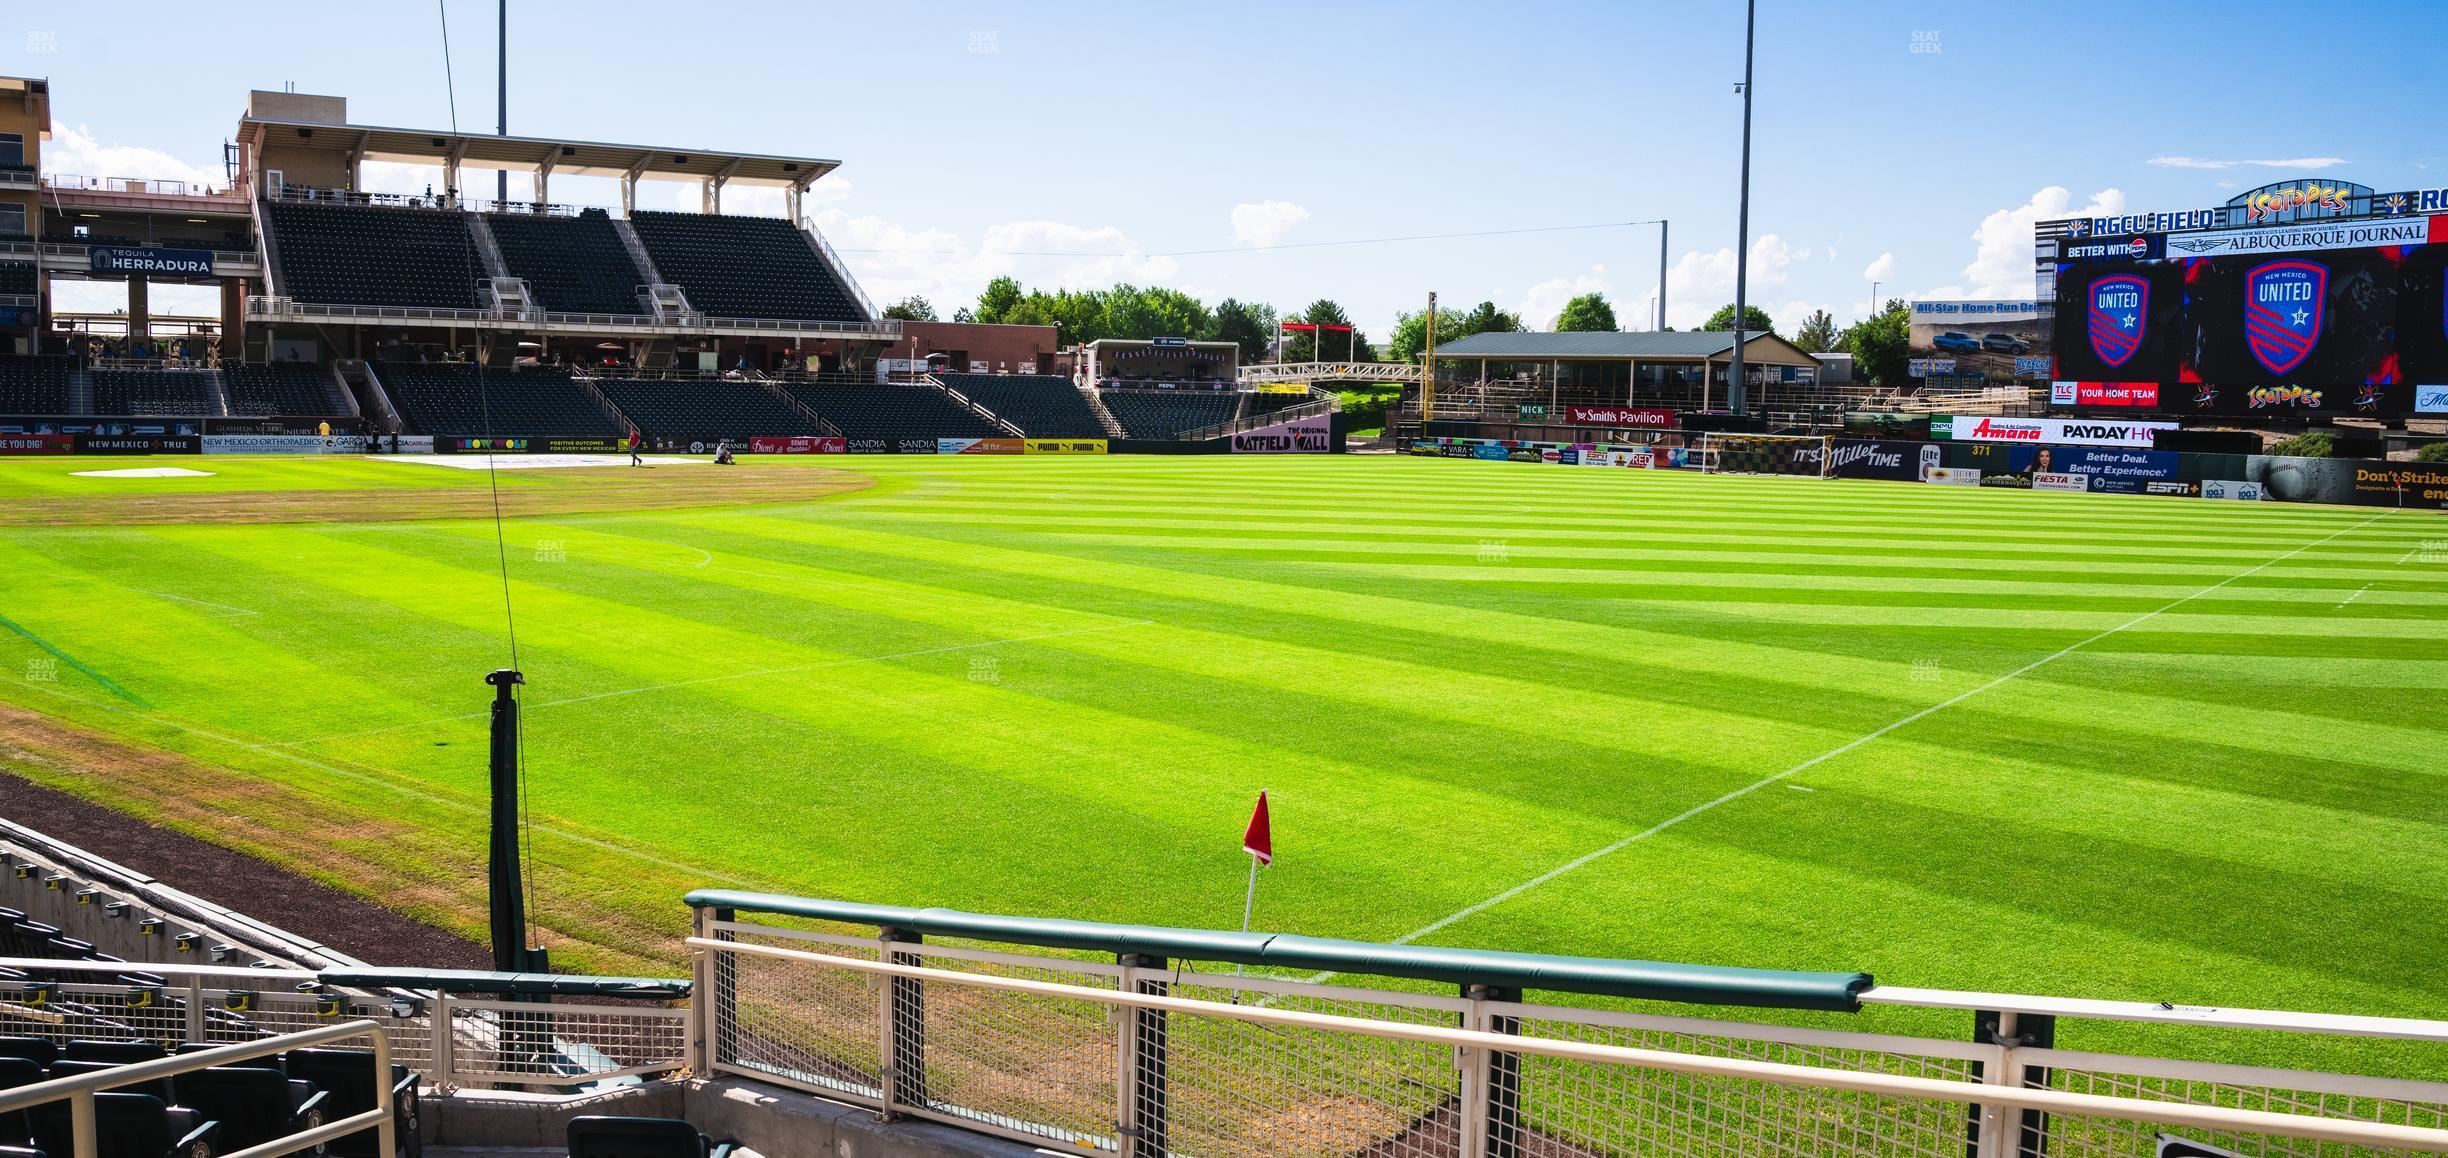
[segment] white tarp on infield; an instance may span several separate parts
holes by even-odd
[[[481,471],[490,467],[501,469],[530,469],[628,466],[629,458],[624,455],[565,454],[538,453],[534,454],[430,454],[369,456],[366,461],[413,463]],[[647,466],[702,465],[711,461],[707,459],[647,455],[642,460]]]
[[[147,467],[114,469],[70,472],[75,475],[83,477],[128,478],[201,477],[211,477],[215,472],[200,471],[178,467]]]

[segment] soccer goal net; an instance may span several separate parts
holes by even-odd
[[[1825,478],[1831,476],[1833,456],[1829,452],[1832,439],[1828,436],[1811,436],[1711,433],[1703,434],[1698,450],[1701,471],[1709,473],[1770,474]]]

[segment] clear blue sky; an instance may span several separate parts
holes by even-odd
[[[1375,335],[1432,289],[1457,306],[1488,298],[1541,326],[1571,290],[1604,288],[1629,324],[1642,317],[1657,278],[1654,228],[1184,257],[1058,258],[998,256],[1001,249],[1150,253],[1671,217],[1675,325],[1731,298],[1743,10],[1735,0],[1558,4],[586,3],[511,2],[513,133],[840,158],[810,209],[877,299],[925,293],[947,314],[1000,271],[1034,284],[1136,280],[1290,307],[1336,297]],[[1887,296],[2027,294],[2029,220],[2107,199],[2128,209],[2192,208],[2273,179],[2318,175],[2391,188],[2448,186],[2448,147],[2434,127],[2448,83],[2428,59],[2448,34],[2448,4],[2403,2],[2335,6],[2250,0],[2043,4],[1762,0],[1755,132],[1753,297],[1788,331],[1807,307],[1861,314],[1875,261]],[[26,53],[10,71],[51,78],[59,133],[46,167],[108,176],[213,172],[250,87],[345,95],[357,122],[427,128],[451,123],[435,4],[236,3],[201,17],[191,3],[15,5]],[[450,0],[460,126],[488,130],[494,122],[494,4]],[[608,183],[555,181],[556,200],[613,201]],[[431,177],[395,171],[379,179],[416,189]],[[674,186],[653,191],[659,205],[691,196]]]

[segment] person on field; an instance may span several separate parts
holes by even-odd
[[[718,441],[713,461],[718,465],[734,465],[734,457],[726,439]]]
[[[630,456],[630,465],[634,467],[642,467],[642,436],[638,430],[634,429],[628,435],[627,444]]]

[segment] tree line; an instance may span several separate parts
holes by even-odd
[[[1061,343],[1175,337],[1236,343],[1244,364],[1264,359],[1280,322],[1352,327],[1349,332],[1287,332],[1281,361],[1375,361],[1380,353],[1337,302],[1323,297],[1294,312],[1228,297],[1210,307],[1188,294],[1164,287],[1117,284],[1109,289],[1027,288],[1010,276],[997,276],[973,305],[954,310],[952,322],[1055,325]],[[1807,315],[1788,340],[1807,353],[1852,353],[1857,379],[1895,385],[1905,381],[1909,356],[1909,308],[1902,299],[1889,299],[1876,315],[1840,330],[1825,309]],[[1439,308],[1434,332],[1439,346],[1481,332],[1522,332],[1528,329],[1520,316],[1485,300],[1469,310]],[[1552,323],[1556,332],[1603,332],[1621,330],[1614,308],[1603,293],[1588,293],[1569,300]],[[1413,362],[1427,349],[1428,318],[1424,310],[1398,314],[1385,352],[1397,361]],[[917,321],[939,320],[931,302],[914,295],[884,309],[883,317]],[[1777,324],[1764,309],[1747,305],[1743,313],[1746,332],[1778,334]],[[1736,311],[1730,303],[1717,310],[1698,330],[1731,331]]]

